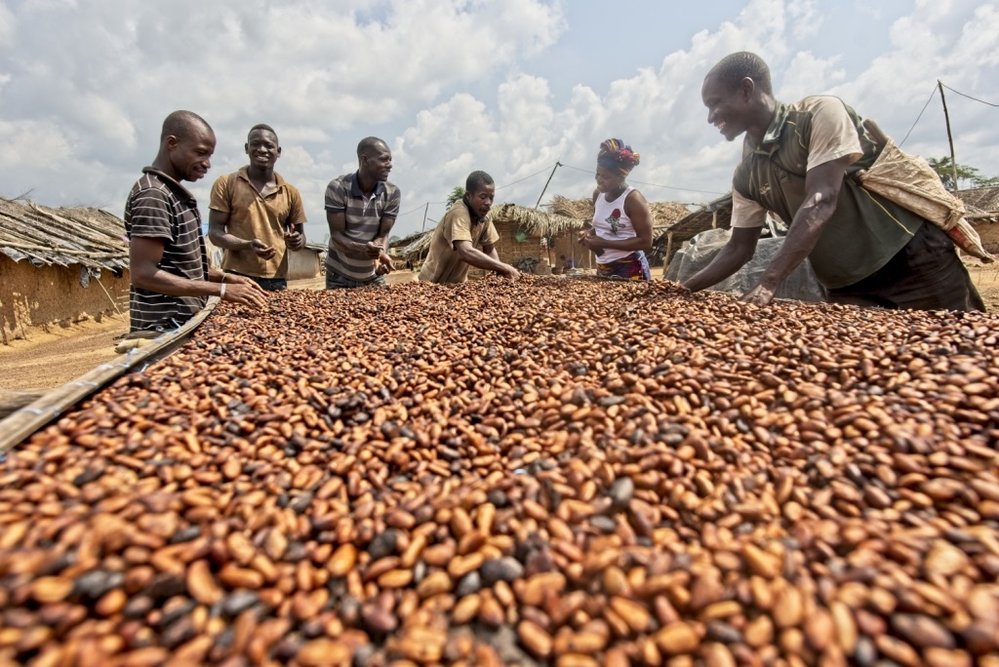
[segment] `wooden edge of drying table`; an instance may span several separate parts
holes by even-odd
[[[178,348],[211,313],[219,301],[219,297],[210,297],[205,307],[190,320],[175,331],[166,333],[155,339],[152,344],[131,350],[42,395],[29,404],[21,407],[0,421],[0,453],[6,452],[80,401],[141,364],[150,363],[167,356]]]

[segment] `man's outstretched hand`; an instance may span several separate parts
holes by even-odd
[[[226,291],[223,300],[248,306],[258,310],[265,307],[267,300],[267,293],[254,281],[247,277],[230,274],[226,274]]]
[[[741,301],[760,306],[765,306],[771,303],[774,297],[774,290],[759,284],[754,288],[742,296]]]

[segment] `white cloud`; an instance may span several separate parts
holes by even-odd
[[[55,10],[59,9],[76,8],[78,4],[76,0],[26,0],[22,6],[22,10],[27,13],[43,12]]]
[[[0,49],[6,49],[11,46],[14,34],[16,30],[16,20],[13,14],[7,8],[5,4],[0,4]]]
[[[368,134],[367,128],[397,121],[446,91],[501,70],[551,44],[564,28],[561,3],[538,0],[449,0],[394,0],[390,2],[318,3],[305,0],[281,3],[222,0],[210,3],[187,0],[166,5],[115,0],[79,7],[77,3],[35,0],[12,7],[0,3],[0,51],[3,55],[0,118],[6,122],[8,145],[17,146],[17,158],[32,169],[16,169],[8,158],[2,180],[6,189],[32,189],[49,204],[57,192],[52,182],[67,178],[65,156],[74,152],[97,168],[114,172],[124,188],[154,156],[160,121],[171,109],[186,108],[197,111],[212,123],[219,139],[219,165],[240,165],[246,129],[260,120],[276,125],[286,146],[297,143],[300,150],[287,153],[281,164],[293,174],[314,167],[320,174],[301,177],[324,185],[338,168],[350,169],[356,138],[330,148],[339,131]],[[35,141],[34,123],[48,123],[53,130],[38,143],[40,154],[53,155],[46,170],[23,151]]]
[[[727,187],[740,145],[726,142],[708,125],[699,94],[703,75],[720,57],[737,50],[756,50],[771,64],[778,96],[789,101],[819,91],[837,94],[898,138],[909,128],[938,78],[955,89],[993,102],[999,73],[998,4],[919,0],[903,15],[897,4],[870,6],[862,0],[820,4],[814,0],[747,0],[740,9],[684,38],[684,46],[595,83],[589,72],[605,53],[606,44],[587,43],[569,51],[589,60],[573,63],[569,80],[548,80],[537,72],[557,41],[574,39],[565,0],[348,0],[339,2],[242,0],[180,0],[165,4],[113,0],[85,3],[34,0],[18,4],[0,3],[0,148],[0,181],[9,195],[32,188],[44,204],[100,203],[117,212],[140,167],[154,158],[161,118],[175,108],[190,108],[214,125],[219,142],[210,177],[192,187],[207,206],[207,189],[214,178],[245,163],[243,145],[248,127],[259,121],[275,125],[285,149],[277,169],[304,193],[312,238],[324,236],[323,192],[330,178],[356,168],[354,148],[359,138],[378,133],[396,152],[393,179],[405,193],[398,232],[418,230],[426,201],[433,219],[442,213],[441,201],[473,168],[490,171],[501,187],[497,198],[533,206],[556,160],[562,162],[546,192],[588,197],[597,147],[605,137],[621,137],[642,154],[642,163],[631,177],[652,200],[705,201]],[[959,161],[979,167],[985,175],[999,175],[999,128],[994,109],[948,93]],[[944,155],[946,139],[938,100],[929,107],[905,147],[932,156]],[[668,25],[643,20],[641,2],[627,29],[635,40],[658,40]],[[859,57],[848,38],[859,23],[884,26]]]
[[[49,122],[26,121],[0,122],[0,169],[45,169],[54,164],[64,164],[73,157],[73,153],[70,140],[61,132],[59,127]]]

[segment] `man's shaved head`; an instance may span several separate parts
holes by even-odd
[[[213,133],[209,124],[201,117],[193,112],[184,110],[179,110],[171,113],[167,116],[163,123],[161,134],[161,142],[171,135],[181,139],[185,139],[191,136],[195,130],[204,128]]]
[[[733,88],[746,78],[752,79],[759,90],[772,96],[772,87],[769,67],[761,57],[751,52],[742,51],[730,54],[717,63],[709,72],[707,76],[714,78],[728,87]]]

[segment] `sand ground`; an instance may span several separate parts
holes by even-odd
[[[6,391],[29,392],[42,392],[60,385],[115,357],[114,347],[116,340],[127,332],[127,322],[120,316],[104,317],[103,322],[86,321],[66,327],[49,328],[48,333],[39,329],[28,332],[28,340],[13,340],[10,345],[0,344],[0,397]],[[975,264],[969,267],[971,276],[982,295],[990,312],[999,312],[999,265],[984,266]],[[311,280],[293,281],[289,286],[293,289],[321,290],[324,286],[323,277]],[[416,280],[415,272],[399,271],[389,275],[390,285]],[[654,277],[660,277],[661,269],[655,268]]]

